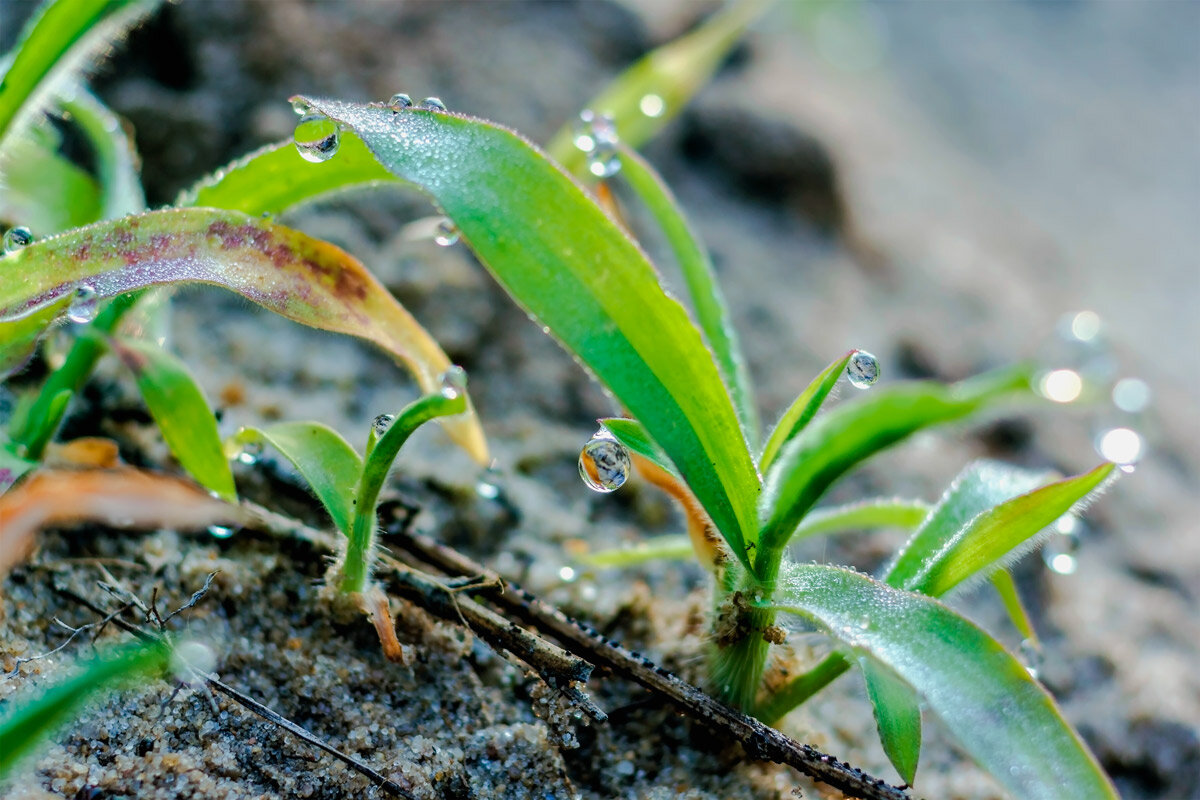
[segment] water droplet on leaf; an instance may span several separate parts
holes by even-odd
[[[1026,668],[1031,677],[1037,679],[1041,668],[1044,662],[1044,655],[1039,643],[1032,639],[1026,638],[1019,645],[1018,652],[1020,659]]]
[[[7,230],[3,237],[3,250],[5,254],[9,254],[19,251],[33,242],[34,238],[29,228],[25,227],[14,227]]]
[[[582,112],[573,139],[575,146],[588,156],[588,171],[598,178],[607,178],[616,174],[621,167],[618,147],[619,139],[614,121],[611,116],[598,114],[589,109]]]
[[[243,465],[252,466],[258,462],[264,449],[262,442],[253,440],[244,443],[243,447],[237,456],[237,461]]]
[[[639,109],[641,113],[648,117],[655,118],[661,117],[666,109],[665,102],[661,96],[657,94],[650,93],[643,96],[639,102]]]
[[[298,152],[305,160],[315,163],[326,162],[337,153],[340,145],[340,130],[336,122],[321,114],[311,113],[306,115],[298,122],[294,132],[294,142]]]
[[[494,468],[488,468],[481,473],[475,485],[475,490],[478,496],[487,500],[495,500],[501,495],[501,489],[498,483],[499,472]]]
[[[96,316],[98,308],[98,296],[96,290],[91,285],[83,284],[76,289],[75,295],[67,311],[67,317],[73,322],[80,324],[90,323]]]
[[[455,400],[466,391],[468,378],[466,372],[462,367],[455,365],[446,370],[439,378],[441,385],[441,395],[448,400]]]
[[[445,111],[448,109],[440,98],[434,96],[430,96],[423,99],[421,103],[421,108],[428,110],[439,111]]]
[[[601,429],[582,447],[579,459],[578,466],[581,478],[590,489],[602,493],[613,492],[626,482],[631,466],[631,460],[628,450],[608,431]]]
[[[1065,575],[1073,574],[1077,568],[1077,554],[1080,543],[1080,538],[1078,532],[1078,520],[1071,515],[1065,515],[1055,526],[1056,533],[1049,538],[1042,549],[1042,555],[1043,561],[1050,570],[1058,574]],[[1074,523],[1061,524],[1069,516]]]
[[[1123,472],[1132,472],[1144,453],[1144,442],[1140,434],[1129,428],[1120,427],[1105,431],[1097,440],[1096,445],[1097,452],[1104,458],[1119,465]]]
[[[867,389],[878,380],[880,371],[877,359],[869,352],[858,350],[851,357],[846,366],[846,372],[849,382],[858,389]]]
[[[438,245],[444,247],[452,246],[460,240],[460,233],[456,226],[447,218],[443,218],[437,225],[434,234],[434,242]]]
[[[372,422],[372,428],[377,438],[382,437],[387,431],[395,420],[395,416],[391,414],[381,414],[374,418]]]
[[[212,525],[207,528],[207,532],[212,536],[217,538],[226,539],[232,537],[234,533],[234,528],[228,526]]]
[[[403,109],[412,107],[413,102],[410,96],[405,93],[395,93],[390,99],[388,103],[389,106],[394,109]]]

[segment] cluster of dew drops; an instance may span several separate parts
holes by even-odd
[[[74,296],[66,312],[67,319],[78,324],[86,324],[95,319],[97,313],[99,297],[95,288],[87,283],[81,283],[74,289]],[[34,236],[28,227],[16,226],[7,230],[3,236],[2,247],[5,256],[17,253],[34,242]]]

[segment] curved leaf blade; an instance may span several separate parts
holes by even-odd
[[[710,354],[681,305],[664,294],[645,255],[579,185],[520,136],[497,125],[459,115],[418,109],[395,112],[389,108],[303,98],[309,105],[355,132],[392,173],[425,189],[459,229],[464,240],[507,291],[612,391],[670,458],[739,558],[746,561],[742,540],[754,527],[758,478],[729,397]]]
[[[96,161],[96,170],[103,196],[103,205],[100,218],[110,219],[145,210],[145,198],[139,175],[139,159],[131,136],[123,129],[120,118],[84,87],[78,86],[59,100],[59,106],[85,135],[90,145]]]
[[[10,133],[29,121],[48,97],[56,78],[79,68],[144,15],[158,5],[158,0],[56,0],[48,3],[26,24],[6,70],[0,78],[0,143],[4,143]]]
[[[293,207],[331,193],[386,184],[396,185],[402,182],[384,168],[359,139],[348,136],[340,145],[336,158],[314,165],[302,159],[291,142],[272,144],[245,156],[203,179],[181,195],[177,202],[179,206],[210,207],[238,211],[252,215],[279,214]]]
[[[770,6],[770,0],[742,0],[717,14],[699,28],[652,51],[626,70],[585,106],[598,113],[611,115],[616,123],[622,140],[634,148],[640,147],[681,111],[692,97],[709,79],[749,25]],[[573,145],[573,125],[569,123],[557,132],[546,148],[555,160],[571,172],[583,174],[586,159]],[[643,105],[643,98],[658,98],[653,106]]]
[[[64,296],[48,302],[22,314],[10,316],[0,316],[0,381],[18,372],[25,366],[36,351],[38,342],[43,332],[65,313],[71,301],[71,296]]]
[[[0,155],[0,219],[26,226],[38,236],[88,224],[98,219],[102,208],[101,190],[96,180],[82,169],[57,153],[50,145],[33,136],[17,135],[9,139]]]
[[[1015,498],[980,515],[972,521],[927,562],[927,566],[911,582],[915,590],[935,596],[941,596],[973,577],[995,566],[1012,553],[1100,488],[1116,474],[1117,465],[1105,463],[1086,473],[1062,480]]]
[[[1063,718],[1052,698],[1004,648],[974,624],[927,596],[897,590],[846,569],[817,565],[803,565],[792,568],[777,596],[783,600],[776,607],[816,623],[853,650],[874,657],[920,694],[971,756],[1015,796],[1032,800],[1061,798],[1064,786],[1077,797],[1116,799],[1117,793],[1084,743]]]
[[[668,560],[681,561],[693,559],[696,554],[690,538],[687,534],[669,534],[646,539],[630,546],[606,549],[582,555],[578,559],[579,563],[589,566],[623,568],[637,565],[654,560]]]
[[[798,523],[830,485],[863,460],[926,427],[957,420],[1012,394],[1030,390],[1030,367],[1023,366],[986,374],[950,386],[935,382],[916,382],[880,389],[854,403],[847,403],[817,418],[785,446],[766,475],[759,507],[763,522],[759,559],[785,545]]]
[[[72,718],[83,704],[99,693],[165,669],[169,662],[170,653],[165,646],[138,644],[107,649],[100,655],[87,661],[78,673],[56,683],[28,701],[20,697],[9,699],[11,709],[0,721],[0,738],[5,744],[0,750],[0,781],[4,780],[21,760],[35,750],[40,743]]]
[[[643,425],[635,420],[627,418],[605,418],[597,421],[622,444],[631,451],[641,456],[669,474],[678,477],[678,473],[667,454],[653,441]]]
[[[928,564],[970,522],[985,511],[1045,484],[1054,477],[1050,472],[1029,470],[996,461],[980,460],[969,465],[960,472],[935,506],[898,553],[894,561],[884,572],[883,580],[893,587],[915,591]]]
[[[794,543],[804,539],[839,531],[893,527],[914,528],[929,514],[930,506],[922,501],[896,499],[875,499],[842,505],[815,509],[805,517],[796,529],[790,541]]]
[[[332,428],[317,422],[286,422],[260,429],[249,427],[242,428],[233,439],[236,444],[261,443],[270,444],[295,466],[329,514],[334,524],[344,535],[349,536],[353,514],[354,491],[362,471],[362,459],[349,443]]]
[[[113,339],[110,345],[121,360],[132,372],[147,407],[169,448],[180,464],[196,481],[228,502],[237,503],[237,494],[233,476],[224,454],[214,415],[201,390],[182,362],[155,344],[125,339]]]
[[[911,786],[914,782],[921,748],[921,713],[918,701],[912,689],[885,666],[869,656],[861,656],[858,662],[863,673],[884,751],[904,782]]]
[[[727,304],[717,282],[714,268],[708,253],[690,226],[673,194],[655,170],[639,155],[627,146],[620,145],[621,168],[620,174],[636,192],[663,232],[679,266],[700,327],[721,371],[747,439],[756,445],[759,440],[759,424],[748,367],[740,348]]]
[[[764,474],[769,470],[783,445],[799,434],[812,419],[833,390],[850,360],[857,351],[851,350],[842,357],[829,365],[813,379],[786,411],[773,430],[760,457],[759,465]]]
[[[86,282],[102,299],[154,285],[204,283],[220,286],[291,320],[320,329],[354,336],[379,345],[407,366],[424,392],[440,392],[440,374],[452,366],[440,347],[376,279],[356,259],[335,246],[256,217],[210,209],[174,209],[108,221],[39,241],[3,258],[0,268],[15,278],[0,282],[0,318],[19,314],[69,294]],[[478,461],[487,462],[487,447],[473,410],[446,423],[447,433]]]

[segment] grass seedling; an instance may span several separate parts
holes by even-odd
[[[1021,797],[1056,797],[1065,784],[1081,797],[1116,797],[1111,784],[1046,692],[1004,646],[937,598],[993,575],[1015,617],[1020,606],[1003,572],[1053,522],[1079,508],[1115,474],[1111,463],[1066,480],[988,462],[970,465],[936,504],[884,499],[818,510],[825,490],[864,460],[930,426],[950,423],[1013,398],[1031,397],[1032,368],[1020,366],[949,385],[926,381],[872,389],[857,400],[822,410],[842,374],[860,389],[875,383],[880,365],[866,352],[851,350],[818,374],[763,440],[748,372],[705,249],[653,168],[632,151],[682,105],[757,11],[757,3],[740,4],[693,35],[643,60],[591,103],[581,128],[556,136],[548,155],[506,127],[448,110],[431,99],[415,105],[403,95],[368,104],[304,97],[292,99],[301,116],[295,139],[254,152],[185,193],[173,209],[119,217],[141,208],[129,180],[106,180],[56,214],[12,165],[32,158],[43,170],[70,171],[37,121],[42,105],[68,102],[51,69],[59,57],[85,61],[98,31],[120,25],[153,4],[57,0],[26,30],[0,89],[0,166],[31,219],[44,220],[48,238],[9,235],[2,269],[17,278],[0,284],[0,367],[11,373],[29,358],[42,331],[62,316],[87,327],[60,368],[14,416],[0,445],[0,491],[33,469],[97,358],[112,348],[134,372],[148,405],[178,459],[197,480],[228,501],[237,498],[229,472],[207,405],[182,366],[159,348],[123,338],[118,324],[156,286],[197,282],[220,285],[296,322],[363,338],[387,350],[410,369],[425,396],[371,430],[363,458],[335,431],[314,422],[240,431],[230,453],[272,445],[303,474],[348,543],[330,582],[371,614],[392,657],[398,653],[384,597],[371,584],[377,501],[399,449],[420,424],[438,416],[465,451],[486,463],[486,447],[459,373],[428,335],[356,260],[339,249],[263,219],[332,190],[402,181],[428,193],[449,227],[512,296],[611,391],[622,409],[582,453],[581,474],[603,491],[623,483],[631,465],[683,503],[693,550],[714,577],[710,684],[727,702],[774,721],[854,665],[863,671],[885,750],[905,781],[913,781],[920,749],[922,701],[1000,783]],[[788,562],[788,546],[799,537],[882,524],[913,528],[909,542],[877,578],[842,567]],[[691,313],[666,293],[648,256],[593,189],[597,179],[624,180],[662,231],[684,276]],[[763,679],[788,615],[828,634],[835,651],[816,667],[781,685]],[[110,175],[129,175],[116,146],[107,148]]]

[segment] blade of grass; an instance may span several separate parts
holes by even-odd
[[[933,509],[897,554],[892,564],[884,572],[882,580],[897,588],[915,590],[923,565],[932,560],[972,520],[989,509],[1045,484],[1057,476],[1045,471],[1034,471],[995,461],[979,460],[965,467],[954,480]]]
[[[804,516],[829,486],[861,461],[926,427],[960,419],[986,406],[1020,392],[1029,392],[1031,367],[1023,366],[993,372],[952,385],[931,382],[919,382],[874,390],[872,394],[852,403],[845,404],[816,419],[784,446],[765,477],[759,508],[763,522],[757,558],[766,568],[778,563],[778,555]],[[773,575],[759,575],[768,582]]]
[[[895,527],[912,528],[920,524],[930,511],[930,506],[922,501],[895,499],[874,499],[838,506],[815,509],[806,516],[796,529],[790,541],[794,543],[804,539],[840,531]]]
[[[1010,572],[1004,569],[994,571],[990,579],[997,591],[1014,626],[1026,641],[1036,646],[1038,639],[1030,617],[1022,602],[1015,582]]]
[[[87,224],[98,219],[102,207],[101,191],[97,181],[83,170],[56,152],[52,147],[33,136],[19,135],[11,138],[0,155],[0,219],[27,227],[37,235],[44,235]]]
[[[1003,647],[975,625],[927,596],[897,590],[849,570],[818,565],[799,565],[789,571],[776,607],[819,625],[853,651],[875,658],[921,695],[970,755],[1017,797],[1059,799],[1065,786],[1077,797],[1116,798],[1116,792],[1085,744],[1064,720],[1051,697]]]
[[[884,751],[904,782],[909,785],[913,784],[919,759],[921,743],[921,713],[918,699],[911,688],[880,662],[868,656],[862,656],[858,660],[866,684],[868,696],[872,705]]]
[[[731,402],[709,352],[681,306],[665,294],[644,254],[578,184],[520,136],[493,124],[455,114],[412,109],[396,113],[387,108],[304,98],[312,107],[348,128],[343,138],[358,134],[382,163],[400,177],[424,188],[459,229],[462,238],[510,294],[605,384],[664,450],[740,559],[746,561],[742,540],[755,526],[754,502],[759,482]]]
[[[688,560],[696,556],[690,537],[686,534],[672,534],[649,538],[631,546],[607,549],[583,555],[577,559],[582,564],[597,567],[629,567],[655,560]]]
[[[233,476],[225,456],[213,413],[201,390],[182,362],[155,344],[125,339],[112,339],[110,345],[121,360],[132,372],[147,407],[169,448],[182,467],[198,482],[227,502],[237,503],[237,495]]]
[[[0,433],[0,495],[4,494],[17,480],[37,466],[37,462],[32,461],[18,455],[13,450],[13,444]]]
[[[96,170],[103,197],[103,205],[100,218],[109,219],[145,211],[145,201],[138,170],[138,157],[131,137],[124,131],[120,119],[86,88],[79,86],[72,89],[59,102],[60,107],[84,134],[89,143],[96,162]]]
[[[158,0],[54,0],[45,4],[27,23],[20,36],[7,69],[0,80],[0,145],[4,144],[10,133],[30,121],[48,99],[57,79],[83,68],[115,39],[158,5]]]
[[[349,443],[333,429],[318,422],[287,422],[260,429],[247,427],[240,430],[233,439],[236,444],[264,443],[271,445],[293,464],[305,479],[329,514],[338,530],[349,537],[353,515],[354,490],[362,472],[362,460]]]
[[[922,563],[920,570],[906,582],[912,589],[938,597],[999,564],[1062,516],[1083,502],[1116,474],[1116,464],[1105,463],[1084,474],[1056,482],[1013,499],[979,515],[947,542],[943,549]]]
[[[622,144],[619,149],[622,166],[620,173],[643,202],[664,234],[682,273],[701,330],[714,355],[748,440],[754,446],[758,445],[760,431],[747,364],[741,352],[729,310],[716,279],[715,271],[708,253],[690,226],[672,193],[654,169],[632,149]]]
[[[606,418],[597,421],[622,444],[630,450],[648,460],[671,475],[678,477],[678,473],[665,452],[652,440],[642,424],[629,418]]]
[[[75,716],[81,706],[102,692],[152,676],[166,669],[171,655],[165,646],[137,644],[109,649],[86,662],[76,674],[55,683],[30,700],[19,697],[9,699],[10,710],[0,721],[0,741],[6,743],[0,749],[0,783],[7,778],[21,759],[33,752],[42,741]]]
[[[392,296],[358,261],[337,247],[261,219],[233,212],[204,209],[179,209],[153,212],[98,224],[35,243],[5,257],[5,268],[18,278],[0,283],[0,318],[20,314],[49,300],[57,300],[86,283],[103,299],[155,285],[201,283],[219,285],[295,322],[372,341],[406,364],[426,393],[440,391],[439,375],[452,365],[440,348]],[[487,463],[487,447],[473,410],[447,423],[447,433],[478,461]]]
[[[180,196],[176,205],[228,209],[253,215],[282,213],[291,208],[335,192],[381,185],[405,185],[385,169],[360,140],[347,136],[341,143],[336,157],[317,168],[302,159],[291,141],[267,146],[232,163],[202,180]]]
[[[656,49],[631,66],[585,106],[598,113],[612,115],[623,141],[633,148],[640,147],[685,107],[691,98],[710,78],[750,24],[771,5],[769,0],[746,0],[731,5],[695,30]],[[574,123],[568,123],[555,135],[547,146],[548,153],[569,172],[584,174],[586,162],[585,155],[573,145]]]
[[[765,475],[774,462],[781,448],[803,430],[816,414],[835,386],[856,351],[852,350],[829,365],[805,388],[784,414],[776,425],[763,449],[759,462],[760,469]]]
[[[53,300],[20,315],[4,317],[0,315],[0,381],[21,370],[36,351],[38,341],[45,330],[64,314],[72,299],[68,296]]]

